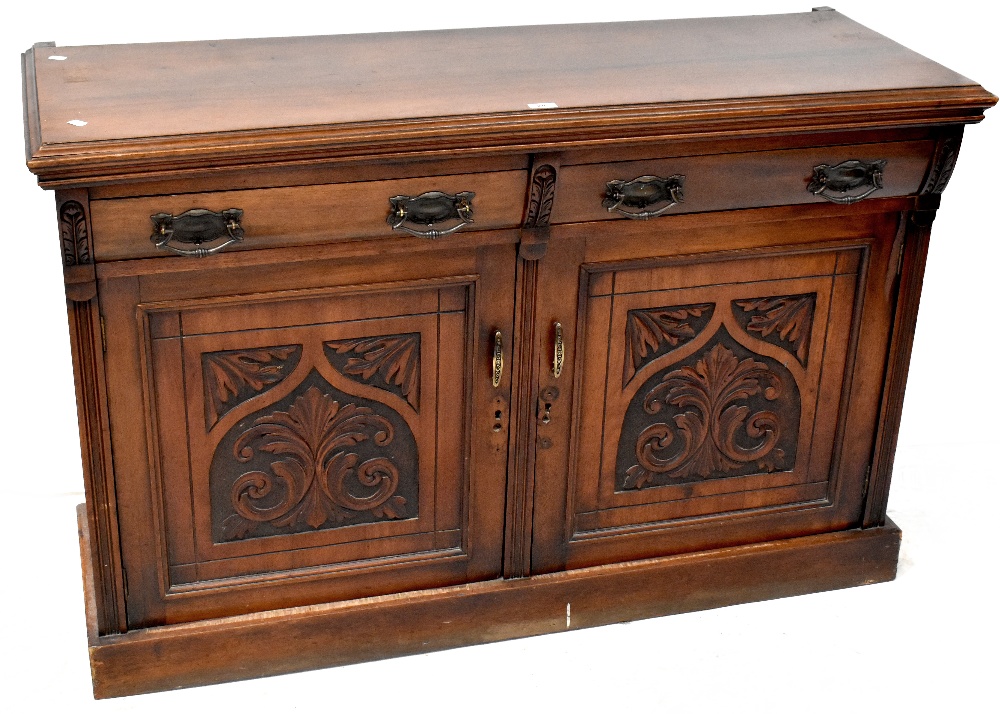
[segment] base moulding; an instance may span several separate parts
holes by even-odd
[[[99,636],[96,623],[96,597],[85,506],[77,507],[86,600],[90,660],[96,698],[123,696],[310,670],[641,619],[887,581],[894,579],[902,531],[889,520],[885,526],[800,537],[507,580],[498,580],[136,630],[123,634]]]

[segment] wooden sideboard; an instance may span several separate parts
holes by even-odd
[[[95,696],[107,697],[321,667],[893,579],[901,536],[885,509],[931,223],[957,160],[963,129],[997,101],[980,86],[825,8],[809,13],[737,18],[97,47],[35,46],[23,56],[27,165],[55,195],[70,321],[87,497],[79,521]]]

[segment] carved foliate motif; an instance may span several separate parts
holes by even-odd
[[[346,377],[364,383],[372,384],[404,398],[419,413],[420,343],[420,333],[407,334],[332,341],[324,343],[327,357],[332,365]]]
[[[626,413],[620,437],[616,473],[617,491],[729,476],[744,475],[793,468],[801,409],[798,389],[791,374],[778,361],[748,351],[732,339],[723,327],[701,352],[650,377],[635,396]]]
[[[714,304],[697,304],[634,310],[630,310],[626,317],[626,336],[623,387],[629,383],[637,371],[653,360],[672,351],[695,338],[710,320],[714,309]]]
[[[270,347],[203,353],[202,358],[207,429],[211,429],[224,415],[243,402],[268,390],[280,382],[292,372],[297,364],[302,350],[300,344]]]
[[[410,518],[416,515],[417,483],[417,457],[414,437],[400,416],[383,405],[339,392],[314,371],[297,389],[280,402],[245,419],[230,430],[217,447],[210,474],[215,542],[294,533],[383,520]]]
[[[936,150],[930,172],[921,190],[921,194],[940,194],[945,190],[950,180],[956,165],[962,138],[961,136],[950,136],[941,141]]]
[[[807,365],[808,353],[816,305],[816,293],[799,295],[777,296],[733,301],[733,309],[736,319],[747,332],[765,341],[783,348],[794,355],[803,366]]]
[[[78,265],[89,264],[91,260],[86,214],[83,206],[80,202],[69,200],[60,205],[59,216],[60,236],[64,263],[66,267]]]
[[[523,227],[530,228],[548,226],[554,201],[557,173],[551,165],[545,164],[535,170],[532,177],[527,213]]]

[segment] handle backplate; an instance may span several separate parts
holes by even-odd
[[[476,196],[474,192],[461,192],[453,195],[437,191],[430,191],[415,197],[400,195],[389,198],[391,209],[386,221],[393,230],[399,230],[415,236],[435,239],[452,233],[473,222],[473,212],[472,199]],[[438,229],[433,226],[454,221],[458,222],[445,229]],[[418,228],[425,225],[428,229]]]
[[[813,176],[806,190],[831,202],[842,204],[852,204],[868,197],[876,191],[883,188],[883,171],[887,163],[886,160],[865,161],[852,159],[833,166],[823,164],[813,167]]]
[[[629,181],[617,180],[609,181],[606,185],[605,197],[602,204],[609,212],[616,212],[630,219],[646,220],[663,214],[671,208],[684,200],[682,187],[686,176],[676,175],[665,178],[646,175]],[[665,204],[653,210],[649,209],[660,204]]]
[[[230,245],[242,241],[244,233],[241,223],[243,210],[234,208],[216,212],[205,209],[192,209],[176,216],[169,213],[159,213],[151,216],[154,227],[150,240],[159,248],[190,257],[204,257],[218,252]],[[194,248],[180,247],[193,244]],[[208,247],[202,247],[210,243],[216,243]]]

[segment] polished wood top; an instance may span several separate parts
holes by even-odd
[[[187,148],[209,152],[233,144],[232,132],[254,132],[269,142],[310,140],[321,145],[368,147],[422,134],[426,137],[488,136],[497,129],[528,135],[504,138],[500,143],[538,142],[540,135],[582,121],[608,119],[602,109],[633,107],[631,123],[681,119],[695,102],[700,110],[746,110],[745,121],[766,111],[785,111],[783,97],[908,91],[903,103],[940,107],[943,99],[983,108],[993,102],[974,82],[911,51],[831,10],[787,15],[290,38],[72,47],[36,46],[25,67],[29,166],[37,172],[81,153],[103,157],[101,147],[80,148],[95,142],[123,141],[138,152],[176,153],[179,147],[164,143],[164,137],[202,137]],[[277,137],[274,132],[292,127],[340,127],[339,139],[324,131]],[[405,126],[407,137],[393,136],[391,130]],[[367,127],[344,136],[343,127]],[[531,105],[548,103],[557,108],[532,109]],[[498,128],[497,117],[511,125]]]

